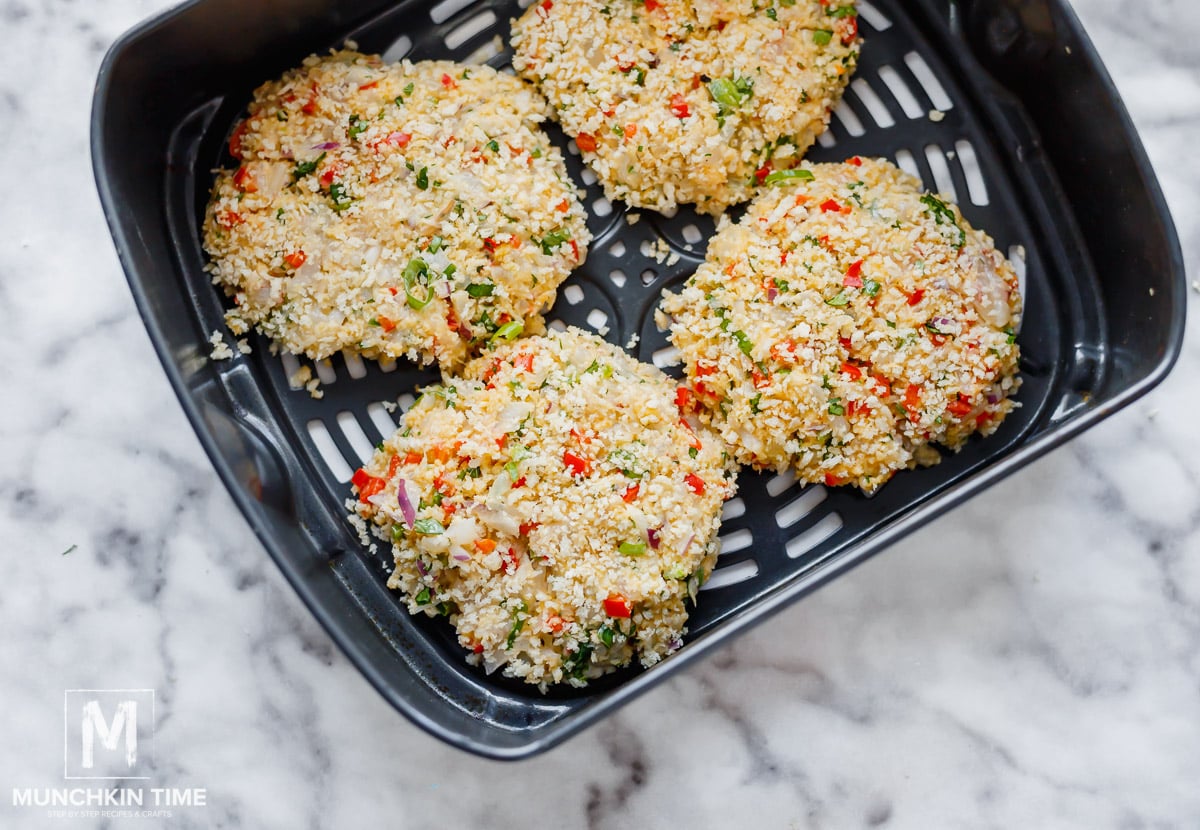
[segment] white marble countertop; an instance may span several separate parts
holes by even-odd
[[[164,378],[113,253],[91,180],[87,126],[93,80],[103,52],[121,31],[168,4],[159,0],[2,0],[6,51],[0,59],[0,131],[5,187],[0,203],[0,338],[7,356],[0,366],[0,535],[6,575],[0,602],[0,806],[3,827],[126,826],[108,819],[50,820],[42,809],[13,808],[9,788],[62,786],[64,688],[157,688],[156,764],[175,787],[205,787],[209,804],[127,826],[216,827],[496,827],[550,824],[563,828],[690,827],[821,827],[1196,827],[1200,819],[1200,460],[1192,404],[1200,404],[1200,292],[1188,295],[1193,318],[1181,362],[1165,384],[1139,403],[916,534],[560,748],[531,761],[506,765],[470,757],[429,738],[390,709],[332,644],[281,578],[216,478]],[[1174,212],[1193,279],[1200,275],[1200,5],[1179,0],[1076,0],[1075,4],[1135,117]]]

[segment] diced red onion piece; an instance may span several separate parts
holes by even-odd
[[[400,509],[408,527],[411,528],[416,520],[416,511],[407,493],[407,483],[403,477],[397,477],[397,495]]]

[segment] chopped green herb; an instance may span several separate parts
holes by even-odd
[[[429,587],[423,587],[421,591],[414,598],[417,605],[422,606],[430,604],[431,600],[431,593]]]
[[[425,190],[429,188],[428,167],[423,167],[417,173],[416,182],[418,189]]]
[[[315,171],[326,156],[326,152],[322,152],[316,159],[297,163],[293,169],[292,178],[293,183],[297,182],[301,179]]]
[[[958,233],[958,240],[955,247],[960,250],[964,247],[966,240],[966,233],[959,223],[957,217],[947,204],[931,194],[925,194],[920,199],[934,218],[938,225],[946,224],[957,229]]]
[[[708,91],[718,107],[718,120],[723,124],[724,119],[730,115],[753,96],[753,82],[746,78],[735,77],[729,78],[715,78],[707,84]]]
[[[618,547],[619,552],[623,555],[630,556],[641,556],[646,552],[647,546],[646,542],[631,542],[627,541],[621,543]]]
[[[339,182],[335,182],[330,185],[329,193],[333,209],[337,212],[341,212],[349,208],[355,200],[346,192],[345,185]]]
[[[555,249],[556,249],[570,240],[570,235],[568,231],[560,228],[549,233],[542,239],[540,245],[545,255],[552,255]]]
[[[426,294],[423,298],[407,290],[406,302],[408,306],[413,309],[419,311],[429,306],[435,296],[431,289],[427,288]]]
[[[432,518],[420,519],[414,522],[412,528],[415,533],[422,535],[434,536],[444,533],[445,529],[440,522]]]
[[[491,342],[506,341],[510,341],[516,338],[522,334],[524,330],[524,326],[522,322],[518,321],[510,321],[502,326],[492,335]]]
[[[474,298],[480,298],[493,295],[495,286],[491,283],[478,283],[468,285],[466,288],[468,295]]]
[[[422,310],[430,304],[435,296],[432,288],[425,284],[425,279],[428,273],[428,267],[422,258],[412,258],[402,274],[405,285],[407,304],[415,310]],[[413,293],[413,286],[419,283],[425,286],[425,293],[423,297]]]
[[[835,307],[842,307],[847,305],[850,299],[848,294],[844,289],[835,296],[825,301],[827,305]]]
[[[506,641],[506,650],[512,648],[518,635],[523,628],[525,619],[522,615],[528,613],[528,608],[526,604],[523,600],[518,600],[509,607],[514,622]]]
[[[819,29],[813,31],[813,39],[814,43],[820,46],[828,45],[832,39],[833,33],[831,30]]]
[[[369,125],[368,121],[353,113],[349,118],[348,137],[352,140],[356,140],[359,135],[367,129]]]
[[[586,678],[588,673],[594,648],[590,643],[575,643],[575,649],[567,653],[562,660],[562,668],[567,677],[581,680]]]
[[[499,144],[496,140],[490,140],[485,146],[494,153],[499,153],[500,149]]]
[[[515,643],[517,637],[524,626],[524,618],[518,618],[514,621],[507,638],[505,648],[507,650],[512,648]]]
[[[425,277],[428,272],[428,267],[424,260],[420,258],[412,258],[403,272],[403,278],[407,286],[411,285],[416,281]]]
[[[870,279],[864,280],[863,293],[870,297],[875,297],[881,292],[881,284],[877,281]]]
[[[610,453],[608,459],[619,469],[625,477],[633,479],[640,479],[643,475],[637,458],[630,450],[619,448]]]
[[[739,348],[745,355],[750,356],[753,349],[753,343],[749,337],[743,332],[739,330],[734,330],[733,336],[737,343]]]
[[[764,181],[767,185],[772,185],[797,181],[812,181],[816,178],[811,170],[800,168],[794,168],[794,169],[774,171],[767,175]]]

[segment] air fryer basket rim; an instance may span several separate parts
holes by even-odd
[[[132,47],[183,13],[209,0],[188,0],[141,23],[121,36],[107,52],[98,75],[91,117],[91,148],[94,174],[105,216],[135,301],[167,377],[214,468],[253,530],[300,598],[347,657],[388,702],[425,731],[453,745],[485,757],[512,760],[543,752],[591,725],[670,675],[669,671],[654,670],[639,674],[568,717],[545,726],[539,733],[520,740],[488,742],[460,734],[415,708],[367,652],[356,625],[335,614],[320,600],[312,573],[306,573],[269,526],[259,504],[243,487],[201,412],[201,407],[168,345],[142,280],[150,276],[134,273],[132,229],[125,225],[105,161],[117,150],[107,145],[103,127],[111,95],[113,68]],[[878,530],[872,537],[716,625],[711,635],[697,641],[668,660],[675,670],[684,668],[831,579],[842,574],[929,521],[1140,398],[1164,379],[1180,356],[1184,333],[1186,284],[1182,253],[1165,200],[1142,144],[1107,72],[1072,9],[1063,2],[1059,7],[1071,25],[1073,35],[1097,69],[1098,78],[1117,105],[1120,123],[1112,127],[1124,131],[1153,203],[1167,223],[1174,289],[1179,292],[1171,309],[1169,346],[1152,370],[1104,403],[1025,441],[1006,456]]]

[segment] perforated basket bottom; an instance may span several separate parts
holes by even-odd
[[[956,198],[972,225],[986,229],[1015,262],[1025,284],[1027,312],[1020,342],[1023,352],[1021,406],[992,438],[975,440],[934,468],[901,473],[870,500],[855,491],[796,486],[792,476],[740,473],[740,495],[725,505],[721,558],[690,619],[688,642],[692,642],[770,593],[799,578],[883,528],[906,511],[1005,455],[1039,419],[1071,412],[1079,396],[1057,378],[1068,319],[1059,308],[1054,282],[978,113],[898,1],[858,2],[865,41],[860,67],[828,131],[808,156],[815,161],[838,161],[855,154],[888,157],[938,191]],[[630,211],[605,199],[594,175],[582,165],[577,148],[552,126],[550,137],[566,149],[569,171],[585,189],[590,228],[595,238],[587,263],[568,280],[548,318],[552,326],[577,325],[626,346],[637,356],[672,373],[675,355],[653,321],[663,290],[677,288],[702,261],[714,221],[683,208],[674,215]],[[325,396],[318,401],[288,383],[303,361],[272,358],[266,341],[252,337],[253,355],[233,358],[245,363],[311,478],[293,485],[315,488],[330,517],[342,514],[352,470],[369,458],[375,444],[394,431],[416,388],[437,379],[435,373],[389,362],[367,364],[352,354],[312,365]],[[469,667],[446,622],[409,617],[394,596],[386,602],[363,598],[364,607],[410,666],[451,703],[499,726],[534,726],[559,717],[635,673],[635,669],[605,679],[584,690],[560,689],[543,698],[534,689]],[[389,59],[447,58],[508,66],[508,24],[524,3],[449,0],[433,7],[420,27],[409,3],[347,34],[364,51],[383,53]],[[193,169],[191,228],[176,231],[195,237],[208,188],[207,172],[222,163],[221,146],[247,99],[231,96],[205,109],[179,140],[197,142],[201,151]],[[366,564],[381,585],[391,568],[389,551],[370,556],[346,524],[301,516],[338,564],[348,589],[363,593],[355,584]],[[221,309],[216,293],[197,273],[197,304],[203,324],[218,327]]]

